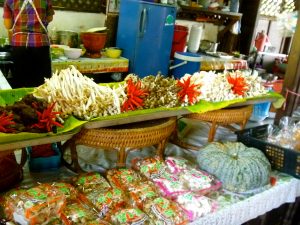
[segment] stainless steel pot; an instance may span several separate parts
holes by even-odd
[[[72,48],[75,48],[79,46],[79,34],[77,32],[65,30],[66,31],[57,31],[57,44],[66,45],[67,45]]]

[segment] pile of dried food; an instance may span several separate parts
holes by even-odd
[[[0,106],[0,132],[6,133],[29,132],[37,133],[46,132],[51,132],[57,126],[63,126],[57,121],[57,115],[61,114],[52,110],[56,102],[49,104],[46,100],[42,99],[38,99],[31,94],[27,94],[29,95],[24,96],[21,100],[16,102],[12,105],[8,105],[4,107]]]
[[[73,116],[81,120],[89,121],[94,118],[119,114],[129,111],[144,109],[183,107],[197,104],[201,104],[201,100],[212,102],[220,102],[229,100],[253,97],[262,96],[268,92],[261,82],[261,78],[246,71],[222,72],[224,73],[206,72],[202,71],[193,75],[187,74],[179,80],[169,77],[164,77],[160,75],[151,75],[141,78],[133,74],[129,74],[123,82],[108,84],[97,84],[90,78],[83,75],[73,66],[54,74],[50,79],[46,79],[44,84],[34,89],[32,93],[27,95],[12,105],[0,108],[0,132],[8,133],[19,132],[49,132],[58,126],[62,126],[62,124],[66,118]]]
[[[96,84],[93,80],[82,75],[75,67],[71,67],[54,74],[51,78],[46,80],[44,84],[35,89],[34,96],[45,100],[50,104],[56,102],[54,110],[60,112],[62,119],[72,115],[80,119],[87,120],[98,117],[119,114],[126,111],[141,109],[159,108],[160,107],[170,108],[178,106],[185,106],[197,104],[200,100],[204,100],[214,102],[264,95],[269,91],[263,87],[260,77],[252,75],[248,72],[243,72],[239,71],[219,73],[211,72],[202,72],[191,75],[187,74],[179,80],[159,75],[155,76],[151,75],[141,78],[133,74],[129,74],[124,80],[126,81],[109,85],[102,85]]]

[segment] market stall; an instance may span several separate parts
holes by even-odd
[[[68,140],[72,140],[81,145],[109,148],[111,154],[116,155],[112,149],[120,151],[120,162],[123,167],[126,161],[127,147],[147,147],[145,145],[159,144],[157,155],[161,155],[160,160],[153,158],[154,166],[140,170],[136,167],[137,171],[147,177],[147,173],[153,169],[160,168],[164,154],[166,141],[175,126],[174,121],[166,122],[168,129],[162,137],[163,132],[156,133],[160,138],[156,139],[150,128],[150,142],[139,143],[133,146],[125,139],[125,146],[107,146],[101,140],[103,131],[106,136],[108,132],[105,127],[114,125],[127,124],[126,129],[122,128],[123,133],[128,128],[133,130],[141,127],[132,128],[133,122],[173,117],[194,113],[203,113],[228,107],[241,106],[263,101],[273,101],[275,105],[281,106],[285,98],[276,93],[269,92],[255,80],[253,76],[237,72],[218,74],[204,72],[192,75],[187,75],[179,80],[157,76],[151,76],[141,79],[133,75],[126,78],[124,82],[102,85],[95,84],[80,73],[73,67],[54,76],[39,87],[20,90],[8,90],[0,92],[0,100],[2,105],[13,104],[21,98],[25,102],[24,98],[33,93],[42,102],[32,105],[38,112],[38,122],[22,127],[22,132],[12,133],[14,129],[20,129],[12,122],[13,116],[3,114],[7,123],[2,125],[3,130],[8,132],[0,134],[1,151],[6,151],[13,148],[18,148]],[[200,223],[201,217],[217,215],[223,211],[222,201],[218,203],[221,209],[216,211],[213,203],[218,199],[213,199],[213,195],[221,196],[223,191],[219,192],[221,182],[206,173],[196,170],[192,167],[184,167],[185,175],[178,174],[174,178],[179,189],[187,195],[191,189],[203,194],[213,194],[197,198],[196,204],[208,204],[206,208],[194,208],[201,211],[184,214],[173,201],[175,196],[168,197],[168,192],[160,192],[163,190],[172,192],[166,178],[161,176],[157,182],[151,175],[149,181],[139,180],[140,175],[134,175],[120,186],[120,180],[126,181],[126,176],[131,174],[131,169],[110,169],[104,176],[109,180],[107,192],[99,186],[93,190],[102,190],[102,192],[84,192],[91,186],[80,186],[90,184],[78,182],[75,186],[81,194],[82,190],[89,205],[94,203],[102,216],[94,221],[106,220],[116,224],[125,224],[120,219],[133,214],[137,216],[136,221],[148,221],[165,220],[157,217],[149,205],[157,201],[158,207],[162,204],[177,212],[175,214],[161,213],[176,224],[191,222]],[[15,216],[15,203],[18,204],[18,199],[8,194],[5,198],[10,202],[6,212],[9,219],[29,221],[41,218],[45,221],[62,219],[64,214],[71,213],[69,207],[83,208],[80,202],[70,204],[69,199],[77,195],[72,196],[56,192],[56,184],[50,184],[37,185],[34,190],[44,192],[49,197],[43,198],[43,204],[51,203],[55,210],[64,211],[61,218],[57,213],[51,213],[46,217],[37,217],[45,211],[35,211],[35,206],[29,214],[30,207],[20,211]],[[119,188],[128,195],[138,197],[138,193],[132,194],[131,183],[137,185],[135,189],[139,192],[139,188],[150,181],[155,183],[154,190],[158,189],[158,193],[148,202],[143,203],[136,202],[128,208],[124,208],[126,202],[134,202],[135,200],[126,201],[120,196],[120,192],[110,188]],[[106,206],[99,202],[89,203],[96,195],[113,196],[113,205],[108,206],[109,210],[120,206],[120,212],[113,211],[108,213],[101,208]],[[256,211],[248,217],[243,217],[241,221],[245,221],[270,209],[278,204],[290,201],[300,194],[295,191],[295,195],[266,207],[261,211]],[[282,182],[291,187],[298,188],[291,177],[283,179],[278,174],[276,187]],[[264,174],[261,187],[268,191],[274,190],[269,183],[269,176]],[[20,199],[24,194],[29,197],[34,192],[30,189],[20,193]],[[224,93],[213,91],[221,85],[225,84]],[[64,120],[63,125],[59,124],[59,120],[55,120],[57,114]],[[91,132],[97,134],[92,136],[93,140],[83,134]],[[141,141],[146,139],[134,136],[131,141]],[[193,182],[190,176],[198,176],[200,172],[201,176]],[[43,131],[43,133],[32,133],[33,128]],[[152,126],[163,130],[162,123]],[[100,174],[95,176],[102,181],[98,185],[104,185]],[[59,198],[52,199],[54,192],[59,194]],[[44,101],[49,103],[43,112]],[[73,190],[66,180],[67,184],[61,184]],[[115,137],[115,141],[122,141],[121,137]],[[132,208],[134,204],[138,204],[138,209]],[[265,167],[269,171],[270,167],[268,163]],[[207,190],[205,185],[209,185],[212,187]],[[242,203],[231,202],[227,204],[238,204]],[[153,184],[149,184],[149,188],[152,190]],[[164,190],[160,185],[166,185]],[[143,127],[148,123],[142,122]],[[132,134],[127,133],[127,138]],[[67,203],[67,208],[62,207]],[[182,170],[176,167],[176,171]],[[217,214],[209,214],[215,211]],[[145,134],[140,132],[136,135]],[[115,201],[123,204],[118,205]],[[163,91],[158,92],[158,88]],[[58,129],[54,132],[54,127]],[[112,142],[110,137],[108,142]],[[190,208],[186,208],[189,213]],[[190,174],[192,170],[194,174]]]

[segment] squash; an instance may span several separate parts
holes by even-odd
[[[201,169],[206,171],[211,174],[215,175],[222,183],[224,189],[234,192],[245,192],[265,186],[269,183],[271,168],[270,162],[261,151],[255,148],[246,146],[239,142],[232,142],[222,143],[214,142],[209,144],[199,151],[197,155],[197,161]]]

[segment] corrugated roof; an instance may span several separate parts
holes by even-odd
[[[281,14],[284,13],[292,12],[296,9],[295,8],[294,0],[262,0],[260,8],[260,14],[261,16],[272,17],[276,18],[277,17]]]

